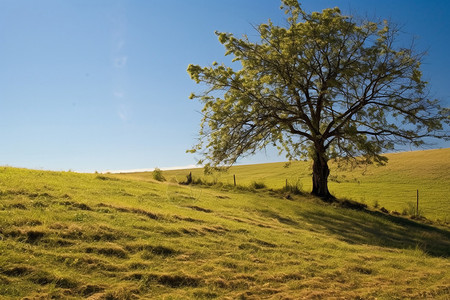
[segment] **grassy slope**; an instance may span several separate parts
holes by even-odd
[[[419,202],[421,213],[428,218],[450,222],[450,148],[445,149],[408,152],[386,155],[389,159],[389,163],[382,167],[372,166],[351,170],[339,168],[336,164],[330,164],[331,171],[329,187],[331,192],[336,196],[349,198],[372,206],[376,203],[390,210],[394,210],[401,213],[411,205],[416,206],[416,190],[419,189]],[[270,188],[282,188],[285,184],[286,178],[292,184],[299,180],[305,191],[311,191],[311,170],[309,162],[293,162],[289,168],[285,168],[283,163],[262,164],[258,165],[237,166],[233,167],[225,174],[210,176],[205,177],[207,181],[217,180],[229,184],[233,184],[233,174],[235,174],[239,185],[249,186],[252,181],[262,181]],[[194,176],[204,178],[203,169],[194,169],[190,170],[179,170],[163,172],[167,178],[177,178],[177,180],[185,180],[187,172],[192,171]],[[139,173],[127,175],[141,179],[151,177],[151,173]]]
[[[436,228],[376,212],[361,212],[325,205],[315,199],[298,197],[288,201],[270,190],[257,192],[210,189],[144,181],[99,175],[36,171],[0,167],[0,299],[13,299],[221,299],[319,299],[331,297],[374,299],[423,298],[447,299],[450,295],[450,234],[448,228]]]

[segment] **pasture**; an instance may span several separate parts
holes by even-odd
[[[384,207],[390,211],[411,214],[416,205],[417,190],[419,190],[419,213],[427,218],[446,222],[450,222],[450,148],[430,150],[405,152],[385,155],[389,160],[387,166],[380,166],[370,165],[353,169],[330,162],[329,188],[331,193],[339,198],[346,198],[377,207]],[[286,179],[289,185],[298,185],[308,194],[311,190],[312,185],[311,176],[311,162],[301,161],[295,161],[287,168],[285,163],[234,166],[224,173],[215,173],[211,175],[204,175],[203,169],[197,169],[165,171],[164,174],[169,181],[178,182],[184,181],[190,171],[195,178],[199,178],[207,183],[218,182],[228,185],[234,185],[234,175],[239,186],[250,186],[254,182],[264,183],[269,189],[282,189],[286,184]],[[125,176],[142,180],[151,177],[151,173],[133,173]]]
[[[354,210],[324,203],[307,195],[292,195],[288,200],[282,192],[268,189],[248,189],[225,186],[183,186],[170,181],[157,182],[142,174],[111,175],[40,171],[2,167],[0,171],[0,299],[276,299],[320,299],[332,297],[351,299],[388,299],[421,298],[447,299],[450,295],[450,233],[447,225],[427,224],[374,210]],[[268,177],[263,177],[267,185],[277,187]]]

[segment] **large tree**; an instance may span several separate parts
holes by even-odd
[[[214,166],[233,164],[239,157],[254,153],[270,145],[276,145],[291,161],[308,156],[313,160],[313,183],[312,194],[328,199],[332,198],[327,185],[329,173],[328,160],[335,158],[354,158],[367,163],[384,163],[387,159],[380,154],[401,144],[422,145],[425,137],[449,138],[443,126],[449,123],[449,110],[440,107],[438,101],[429,99],[426,83],[419,68],[424,54],[415,52],[412,47],[400,47],[398,30],[387,21],[374,22],[367,20],[358,20],[341,14],[339,8],[327,9],[309,14],[303,11],[296,0],[282,0],[283,6],[287,15],[287,24],[284,28],[270,22],[254,27],[261,38],[254,42],[246,36],[237,39],[233,34],[216,32],[219,40],[226,48],[226,55],[233,55],[233,68],[215,62],[210,66],[188,65],[188,72],[193,80],[204,85],[204,91],[198,94],[191,94],[191,98],[199,98],[204,104],[199,142],[191,152],[201,151],[203,155],[201,162]]]

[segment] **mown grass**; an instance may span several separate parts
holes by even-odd
[[[331,173],[329,180],[329,188],[332,194],[339,198],[348,198],[371,206],[384,207],[388,210],[408,214],[415,213],[417,189],[419,192],[419,213],[429,219],[450,222],[450,148],[431,150],[406,152],[386,155],[389,159],[388,165],[379,167],[374,165],[352,169],[348,167],[341,167],[334,163],[330,164]],[[188,173],[192,172],[193,177],[211,183],[218,182],[229,185],[234,185],[234,174],[238,185],[249,187],[256,181],[263,183],[270,189],[283,189],[288,181],[288,186],[299,186],[308,194],[311,190],[311,163],[303,161],[293,162],[287,169],[284,163],[275,163],[254,165],[236,166],[231,167],[226,173],[215,173],[211,175],[204,175],[202,169],[164,171],[166,178],[173,181],[183,181]],[[149,177],[149,173],[136,173],[126,175],[143,181]]]
[[[144,176],[139,180],[120,175],[79,174],[68,172],[48,172],[0,167],[0,299],[303,299],[320,299],[334,297],[349,299],[387,299],[426,298],[447,299],[450,295],[450,235],[448,227],[439,227],[418,223],[412,220],[373,211],[352,210],[326,204],[308,196],[291,195],[287,200],[284,194],[264,189],[209,188],[198,186],[183,186],[170,182],[157,182]]]

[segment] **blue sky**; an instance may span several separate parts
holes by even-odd
[[[120,1],[110,0],[0,0],[0,165],[53,170],[71,170],[85,172],[183,166],[195,164],[197,157],[184,152],[195,144],[200,121],[200,103],[188,99],[189,94],[200,89],[189,77],[186,71],[188,64],[210,65],[213,61],[226,62],[224,50],[214,34],[214,30],[250,35],[255,34],[252,26],[270,20],[282,24],[284,16],[279,0],[139,0]],[[302,7],[309,12],[337,6],[345,13],[391,20],[402,26],[406,41],[415,36],[417,49],[429,51],[423,66],[424,78],[430,82],[433,95],[448,107],[450,103],[450,85],[448,71],[450,67],[450,1],[444,0],[425,1],[399,0],[360,1],[356,0],[302,0]],[[282,161],[272,149],[240,162],[247,163]],[[441,142],[434,147],[450,147],[449,143]]]

